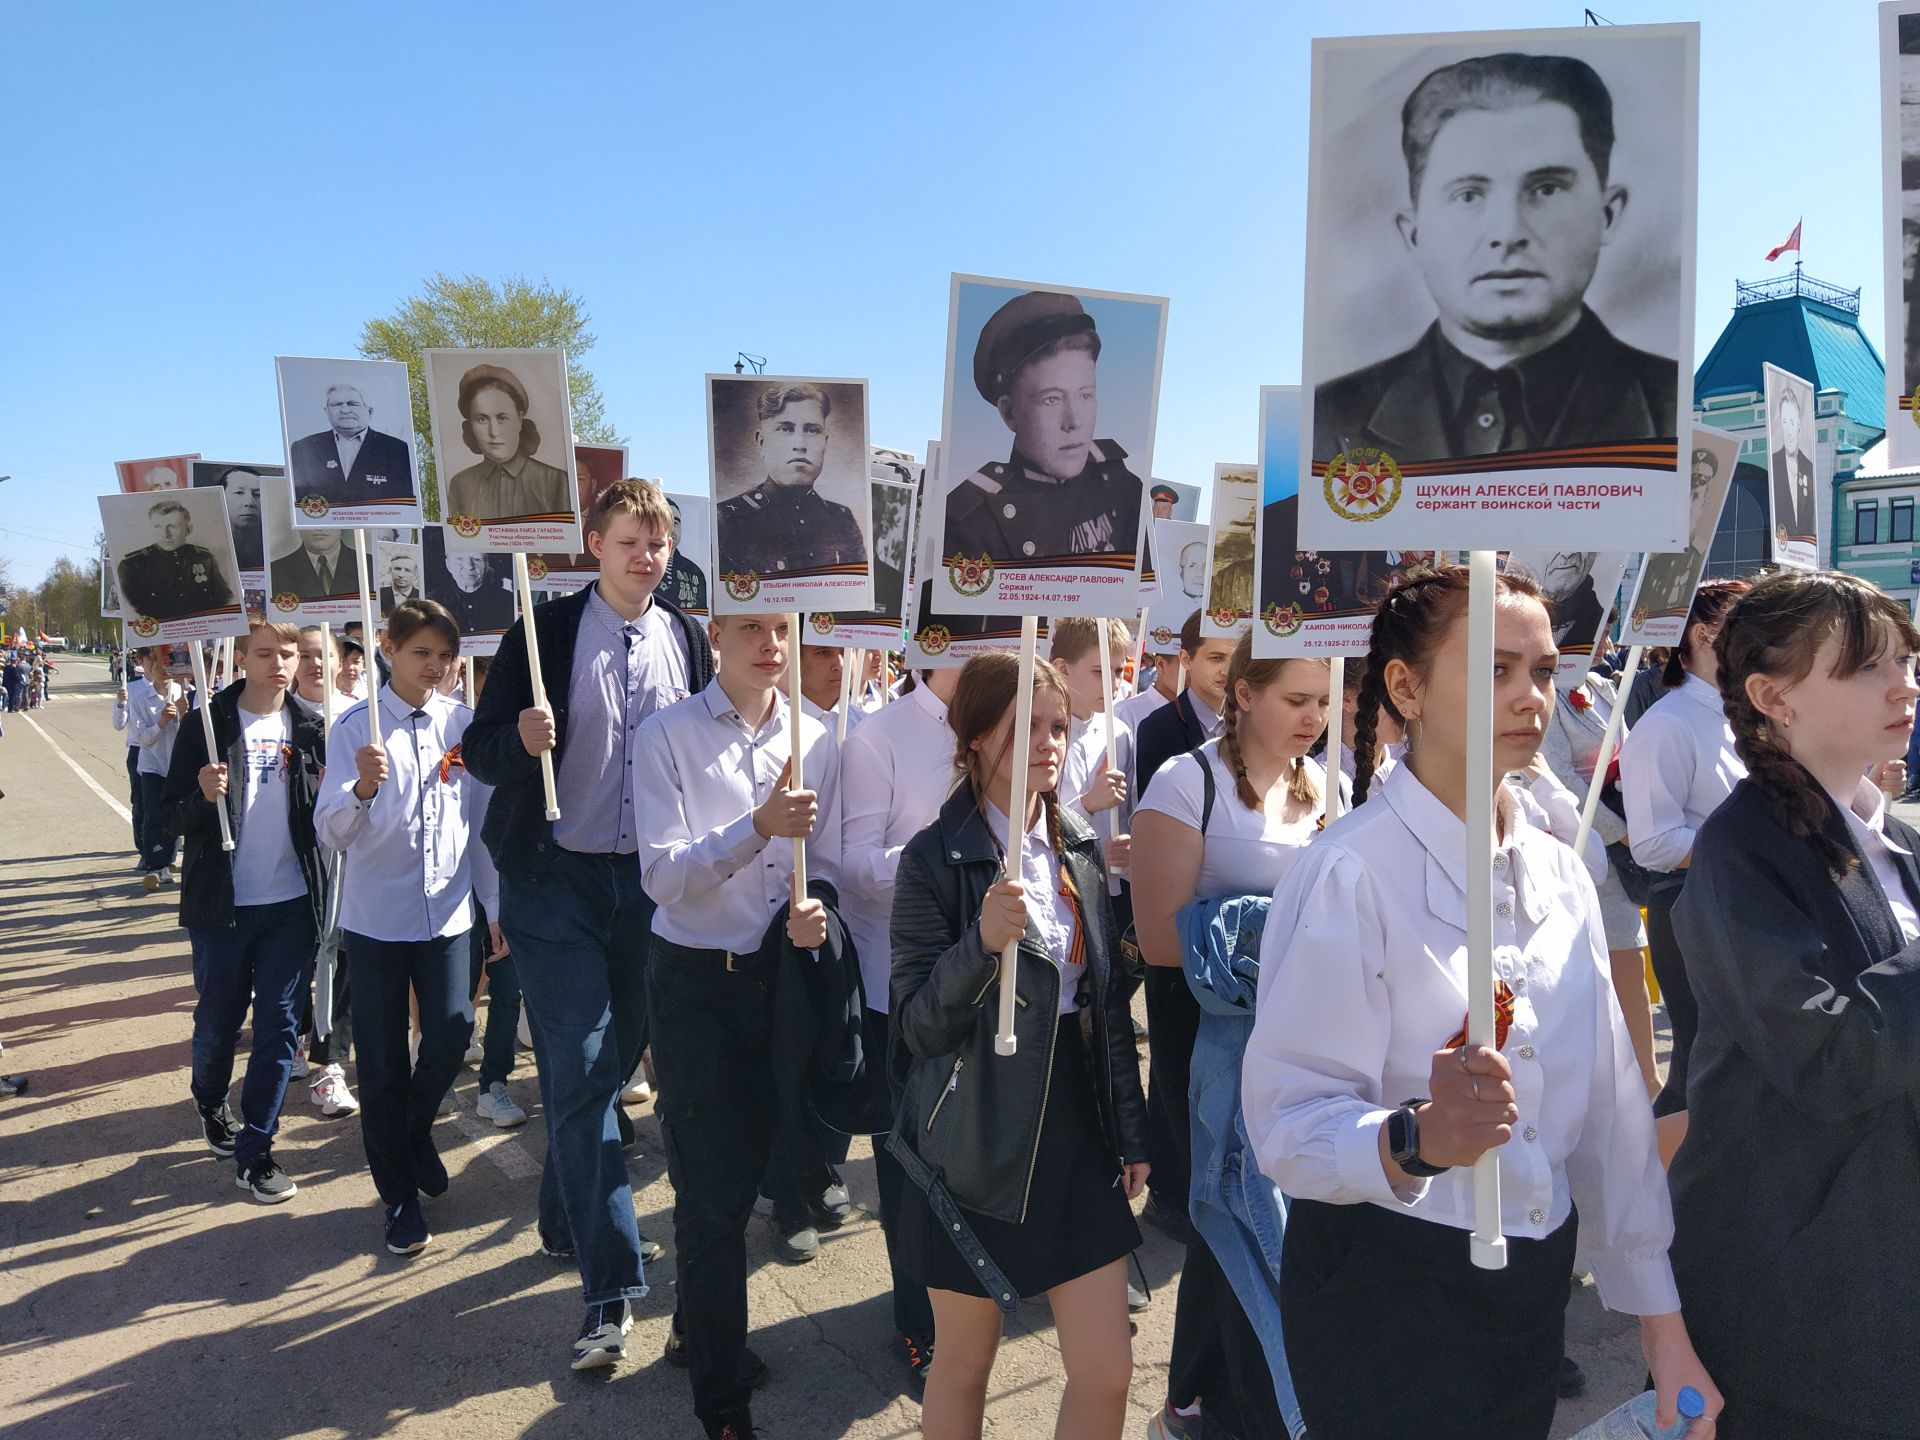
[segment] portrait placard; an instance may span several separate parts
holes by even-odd
[[[424,351],[437,490],[447,549],[483,552],[578,553],[582,545],[565,351],[557,349],[445,349]]]
[[[850,648],[898,648],[902,640],[916,486],[887,479],[869,479],[874,605],[870,610],[851,612],[807,612],[802,643]]]
[[[1313,41],[1303,379],[1306,394],[1299,543],[1322,551],[1409,545],[1488,549],[1516,546],[1680,547],[1684,539],[1687,489],[1678,440],[1690,411],[1696,204],[1698,25],[1673,25],[1327,39]]]
[[[1772,557],[1776,563],[1801,568],[1817,568],[1820,563],[1820,512],[1823,502],[1815,465],[1814,391],[1811,382],[1768,362],[1762,363],[1770,482]]]
[[[111,562],[109,557],[103,552],[100,559],[99,575],[100,593],[100,612],[103,619],[122,619],[122,615],[116,568]]]
[[[262,488],[268,562],[264,607],[269,620],[301,624],[346,622],[361,619],[358,561],[354,530],[295,526],[289,477],[265,477]]]
[[[712,614],[710,579],[713,565],[711,501],[705,494],[668,494],[666,498],[673,521],[673,557],[659,590],[684,613],[709,619]]]
[[[1550,603],[1554,642],[1561,656],[1554,676],[1557,688],[1565,692],[1578,686],[1587,674],[1607,628],[1608,619],[1632,552],[1509,551],[1500,558],[1503,570],[1527,575],[1540,585]]]
[[[1645,558],[1622,624],[1622,642],[1628,645],[1669,646],[1678,644],[1683,636],[1685,618],[1705,568],[1712,543],[1731,486],[1739,451],[1739,439],[1724,431],[1695,424],[1690,431],[1690,515],[1687,547],[1680,551],[1649,553]]]
[[[867,392],[865,380],[724,373],[706,376],[716,584],[712,596],[715,614],[869,610],[873,605]]]
[[[1218,464],[1214,465],[1213,496],[1210,514],[1208,583],[1201,628],[1202,638],[1236,640],[1251,627],[1255,593],[1255,550],[1259,488],[1257,464]]]
[[[1143,539],[1139,599],[1143,607],[1151,604],[1160,594],[1160,580],[1154,551],[1155,522],[1167,519],[1194,521],[1198,512],[1199,487],[1186,485],[1155,478],[1149,484],[1150,511]]]
[[[266,576],[266,534],[263,482],[284,476],[284,469],[278,464],[194,461],[189,467],[192,488],[219,488],[225,492],[227,516],[244,586],[264,587]]]
[[[1148,608],[1146,651],[1162,655],[1177,647],[1181,628],[1194,613],[1204,611],[1210,567],[1209,528],[1205,523],[1156,518],[1151,528],[1154,549],[1167,558],[1158,593]]]
[[[1879,6],[1882,148],[1886,415],[1889,469],[1920,467],[1920,340],[1920,0],[1889,0]]]
[[[114,463],[121,493],[131,494],[190,488],[190,464],[201,457],[197,453]]]
[[[131,637],[148,644],[198,641],[248,633],[239,572],[221,490],[191,488],[159,493],[112,494],[98,497],[108,566],[117,580],[120,610]]]
[[[460,628],[462,655],[482,656],[496,654],[502,637],[517,619],[511,560],[506,554],[449,548],[443,526],[423,528],[421,571],[425,597],[446,606]]]
[[[932,576],[941,609],[960,614],[1129,616],[1137,613],[1140,576],[1167,310],[1166,299],[958,275],[952,277],[943,418],[946,485],[938,515],[940,570]]]
[[[1435,550],[1336,552],[1299,548],[1301,388],[1296,386],[1266,386],[1261,389],[1260,471],[1261,501],[1256,531],[1258,570],[1252,654],[1261,659],[1363,655],[1367,653],[1374,611],[1412,566],[1433,563]]]
[[[419,470],[413,451],[413,422],[407,365],[398,361],[278,356],[275,360],[286,462],[293,497],[292,522],[295,527],[346,528],[417,525],[422,521]]]
[[[626,445],[574,444],[573,451],[581,526],[581,550],[576,552],[550,552],[529,556],[528,567],[531,584],[555,595],[571,593],[592,583],[598,576],[598,563],[586,548],[589,543],[586,537],[587,516],[598,496],[617,481],[628,476],[629,455]]]
[[[375,587],[375,613],[384,621],[397,606],[408,601],[427,598],[424,589],[424,549],[421,543],[370,540],[372,551],[372,582]]]
[[[937,510],[938,498],[945,493],[944,480],[945,448],[941,442],[930,442],[915,524],[916,561],[907,622],[907,663],[910,668],[959,668],[975,655],[995,651],[1019,651],[1021,640],[1020,616],[1011,612],[999,616],[963,615],[936,609],[935,578],[939,568],[940,525]],[[1045,618],[1040,619],[1038,634],[1043,640],[1049,631]]]

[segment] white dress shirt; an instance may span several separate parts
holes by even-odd
[[[1519,814],[1530,824],[1571,849],[1577,837],[1584,797],[1573,793],[1550,771],[1543,775],[1525,771],[1510,773],[1505,780],[1518,805]],[[1597,887],[1605,881],[1608,865],[1604,842],[1595,829],[1590,828],[1581,861]]]
[[[1689,673],[1681,685],[1655,702],[1631,728],[1620,750],[1620,784],[1626,812],[1629,845],[1634,860],[1650,870],[1677,872],[1691,853],[1698,829],[1725,800],[1748,771],[1738,756],[1717,687]]]
[[[1080,993],[1086,969],[1085,963],[1071,960],[1078,916],[1072,900],[1063,893],[1059,860],[1051,844],[1044,806],[1040,811],[1023,847],[1021,876],[1027,913],[1061,977],[1057,1013],[1065,1016],[1080,1009]],[[1010,830],[1009,817],[989,800],[983,805],[986,821],[1004,862]]]
[[[776,690],[767,717],[757,729],[748,726],[717,679],[700,692],[650,717],[641,728],[634,772],[643,886],[657,904],[652,933],[680,945],[750,954],[757,950],[774,915],[788,899],[794,847],[788,838],[763,839],[753,824],[753,811],[770,797],[790,754],[788,706]],[[833,736],[818,720],[801,715],[803,785],[819,797],[815,829],[806,846],[809,876],[840,884],[841,826],[838,749]]]
[[[888,1012],[891,963],[890,926],[898,864],[905,844],[935,820],[952,789],[954,740],[943,701],[923,684],[875,713],[856,731],[851,731],[842,754],[842,914],[857,948],[868,1010]]]
[[[1117,721],[1132,735],[1136,735],[1146,718],[1171,701],[1157,689],[1152,687],[1116,702],[1114,709]],[[1144,783],[1137,773],[1137,763],[1130,751],[1126,765],[1130,795],[1136,798],[1143,792]]]
[[[182,723],[187,719],[182,688],[176,680],[167,680],[164,695],[142,676],[136,688],[130,685],[128,730],[141,751],[137,763],[137,773],[164,776],[168,773],[171,757]],[[181,713],[171,722],[161,724],[161,713],[168,702],[181,706]]]
[[[352,791],[359,778],[354,757],[368,742],[367,702],[358,702],[337,717],[328,738],[326,774],[315,802],[315,828],[320,844],[344,853],[338,920],[343,929],[381,941],[416,941],[460,935],[473,925],[469,895],[477,894],[491,917],[499,915],[491,865],[475,864],[486,791],[450,753],[456,751],[473,712],[466,706],[434,692],[416,712],[389,687],[381,687],[382,739],[390,773],[369,801],[361,801]]]
[[[364,444],[365,430],[352,437],[345,436],[336,430],[333,434],[340,470],[340,477],[343,482],[350,476],[358,455]]]
[[[1056,789],[1060,802],[1090,824],[1104,859],[1111,834],[1130,835],[1134,800],[1132,788],[1120,804],[1102,812],[1089,812],[1084,805],[1085,795],[1097,777],[1106,770],[1107,716],[1102,712],[1084,719],[1070,718],[1068,743]],[[1130,776],[1133,770],[1133,734],[1121,724],[1115,731],[1116,768]],[[1109,891],[1118,895],[1120,878],[1127,870],[1109,868]]]
[[[1277,890],[1262,941],[1256,1020],[1244,1060],[1242,1094],[1246,1129],[1263,1172],[1290,1195],[1337,1203],[1368,1203],[1462,1230],[1473,1226],[1474,1194],[1470,1167],[1394,1187],[1381,1166],[1378,1132],[1395,1106],[1429,1091],[1432,1054],[1460,1029],[1467,1012],[1465,826],[1403,764],[1387,778],[1380,797],[1336,821],[1290,868]],[[1557,1229],[1575,1204],[1603,1303],[1631,1314],[1664,1314],[1680,1307],[1667,1255],[1673,1223],[1644,1085],[1609,975],[1594,884],[1567,847],[1510,817],[1506,839],[1494,857],[1494,969],[1515,993],[1514,1018],[1503,1050],[1513,1067],[1519,1118],[1500,1156],[1503,1234],[1541,1239]]]
[[[1832,796],[1841,811],[1855,844],[1866,859],[1907,942],[1920,938],[1920,915],[1907,895],[1894,854],[1911,854],[1885,834],[1887,796],[1869,779],[1863,777],[1850,798]]]
[[[837,739],[839,732],[839,707],[821,707],[802,695],[802,712],[821,722]],[[851,737],[870,715],[870,711],[856,703],[849,711],[847,718],[847,737]]]

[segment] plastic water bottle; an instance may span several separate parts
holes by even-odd
[[[1653,1391],[1643,1392],[1579,1432],[1573,1440],[1682,1440],[1694,1419],[1704,1415],[1704,1399],[1695,1388],[1683,1387],[1677,1399],[1678,1416],[1674,1425],[1665,1429],[1659,1428],[1656,1421],[1657,1397]]]

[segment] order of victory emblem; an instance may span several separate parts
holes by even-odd
[[[1390,512],[1401,498],[1404,482],[1396,462],[1386,452],[1370,447],[1356,447],[1338,455],[1328,464],[1324,479],[1324,495],[1327,505],[1343,519],[1360,522],[1376,520]]]

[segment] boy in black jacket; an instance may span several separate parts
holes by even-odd
[[[271,1148],[295,1054],[300,1007],[325,898],[312,814],[325,749],[321,721],[285,699],[297,665],[299,633],[292,624],[255,624],[244,641],[245,677],[208,700],[218,759],[209,761],[204,726],[195,719],[181,726],[161,798],[171,831],[186,837],[180,922],[189,932],[197,1000],[194,1016],[191,1089],[209,1149],[237,1161],[237,1185],[265,1204],[290,1199],[297,1187],[274,1160]],[[251,1007],[254,1040],[241,1093],[241,1115],[235,1118],[227,1099],[238,1039]],[[235,849],[223,851],[216,805],[226,809]]]

